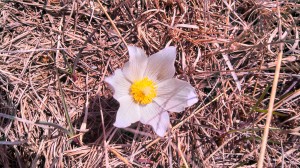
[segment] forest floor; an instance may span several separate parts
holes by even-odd
[[[269,131],[264,158],[264,167],[300,167],[300,49],[299,44],[300,6],[299,1],[223,0],[164,0],[160,1],[138,0],[127,1],[113,0],[98,1],[86,0],[69,1],[65,0],[32,1],[26,0],[2,0],[0,6],[0,167],[75,167],[79,168],[104,167],[257,167],[265,128]],[[112,97],[112,91],[104,81],[104,77],[112,75],[116,69],[121,68],[129,60],[127,45],[133,45],[143,48],[149,56],[169,45],[177,46],[176,69],[176,78],[189,82],[195,88],[200,101],[181,113],[170,113],[171,128],[163,139],[153,132],[151,127],[138,122],[127,128],[121,129],[113,126],[119,105]],[[265,124],[270,100],[276,94],[270,127]],[[276,72],[276,66],[281,63],[280,71]],[[282,52],[282,61],[277,61]],[[279,80],[273,82],[278,74]]]

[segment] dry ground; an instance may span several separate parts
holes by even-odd
[[[283,57],[278,84],[273,115],[264,163],[265,167],[300,167],[300,161],[300,109],[299,105],[300,85],[300,50],[299,45],[300,5],[298,0],[279,1],[279,8],[276,1],[262,0],[192,0],[133,1],[127,0],[101,1],[102,9],[99,1],[83,0],[44,0],[1,0],[0,5],[0,87],[0,166],[5,167],[146,167],[255,167],[257,164],[275,70],[276,62],[280,43],[284,44]],[[119,105],[112,97],[112,93],[103,81],[104,77],[113,73],[115,69],[121,68],[128,59],[126,43],[144,48],[148,54],[154,53],[169,44],[177,46],[176,77],[190,82],[196,89],[199,96],[199,102],[184,112],[171,115],[172,129],[165,138],[158,138],[150,127],[137,123],[126,129],[119,129],[112,126]]]

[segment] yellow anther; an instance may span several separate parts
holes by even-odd
[[[141,80],[137,81],[136,81],[131,85],[130,89],[130,93],[132,96],[135,102],[140,104],[145,105],[151,103],[154,98],[155,98],[157,94],[156,93],[156,86],[154,82],[147,77],[146,77]]]

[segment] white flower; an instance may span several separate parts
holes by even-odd
[[[176,47],[167,47],[155,54],[154,54],[148,58],[144,51],[140,48],[129,46],[128,48],[130,59],[129,57],[129,62],[125,63],[123,70],[119,69],[116,70],[114,75],[106,78],[105,81],[110,84],[114,91],[113,97],[121,104],[118,110],[114,126],[121,128],[127,127],[136,122],[139,121],[144,124],[151,125],[157,134],[162,137],[165,133],[169,126],[170,122],[168,111],[175,112],[181,112],[187,107],[195,104],[198,100],[195,90],[188,82],[172,78],[175,74],[175,69],[174,65],[176,57]]]

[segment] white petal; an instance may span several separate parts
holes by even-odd
[[[140,106],[141,113],[141,117],[140,121],[144,124],[146,124],[151,125],[155,133],[160,136],[163,137],[165,133],[169,126],[170,122],[169,115],[167,111],[166,111],[154,102],[144,106]]]
[[[146,67],[148,58],[143,49],[136,47],[132,46],[128,46],[129,56],[129,61],[126,63],[125,64],[123,70],[125,76],[132,82],[136,80],[138,80],[142,78]]]
[[[198,96],[195,91],[194,89],[191,89],[188,95],[187,101],[188,99],[187,103],[187,107],[191,106],[198,102]]]
[[[148,61],[147,68],[146,68],[144,76],[146,76],[154,80],[159,81],[171,78],[174,76],[175,72],[175,65],[174,65],[176,57],[176,47],[172,46],[171,47],[167,47],[155,54],[154,54],[148,58]]]
[[[190,106],[198,102],[198,97],[196,93],[194,88],[187,82],[177,79],[169,79],[162,82],[157,85],[157,96],[154,100],[154,101],[165,109],[165,110],[173,112],[179,112],[184,111],[185,108]]]
[[[115,74],[109,77],[107,77],[105,78],[105,82],[107,82],[112,88],[114,92],[113,97],[117,100],[118,100],[124,96],[128,96],[129,95],[129,91],[131,84],[125,77],[120,69],[117,69],[115,72]]]
[[[127,127],[136,122],[140,120],[140,114],[139,105],[133,102],[132,97],[128,96],[124,96],[126,97],[123,97],[118,100],[120,104],[120,106],[117,113],[116,120],[114,124],[114,126],[121,128]]]

